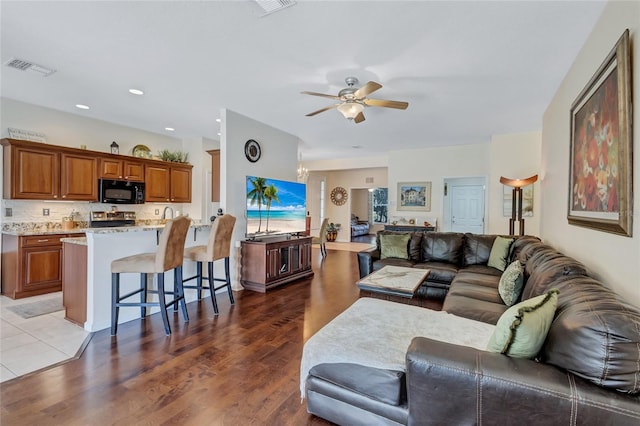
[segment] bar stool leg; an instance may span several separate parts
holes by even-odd
[[[169,323],[166,305],[164,285],[164,273],[157,273],[158,283],[158,295],[159,299],[160,311],[163,321],[166,335],[171,335],[171,331]]]
[[[196,287],[198,300],[202,300],[203,281],[202,266],[202,262],[196,262],[196,269],[197,279],[196,277],[197,282]]]
[[[232,305],[235,303],[232,291],[230,279],[230,264],[229,257],[225,257],[225,268],[226,284],[230,302]]]
[[[140,276],[140,285],[141,289],[140,302],[142,304],[146,303],[147,299],[147,274],[145,273],[141,273]],[[146,315],[146,306],[142,305],[141,306],[141,318],[144,319]]]
[[[119,273],[112,273],[112,296],[111,319],[111,336],[115,336],[117,332],[118,317],[119,311],[118,302],[119,304]]]
[[[183,314],[184,321],[189,321],[189,317],[188,315],[184,293],[184,289],[182,281],[183,279],[183,265],[176,267],[177,274],[176,274],[177,296],[179,299]],[[177,307],[177,302],[176,305]]]
[[[219,312],[216,298],[215,293],[214,268],[213,263],[215,262],[208,262],[208,274],[209,288],[212,302],[214,310],[214,313],[217,315]]]
[[[173,311],[176,312],[178,311],[178,296],[179,292],[178,289],[178,267],[176,267],[173,271],[174,278],[173,295],[174,296]]]

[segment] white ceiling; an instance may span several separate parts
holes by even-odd
[[[255,3],[249,1],[35,2],[1,1],[1,64],[15,57],[58,70],[47,78],[1,66],[1,96],[180,138],[201,137],[217,139],[219,110],[225,107],[300,137],[303,160],[379,155],[391,149],[398,149],[487,142],[491,135],[540,130],[543,112],[604,8],[602,1],[471,2],[391,1],[300,1],[294,6],[264,17]],[[385,86],[370,97],[410,102],[409,109],[366,108],[366,121],[357,125],[344,119],[335,109],[309,118],[305,114],[332,104],[333,100],[299,94],[304,90],[337,94],[347,76],[355,76],[363,83],[371,79]],[[127,93],[133,87],[146,91],[142,98]],[[92,106],[84,112],[73,106],[80,103]],[[175,127],[175,133],[165,132],[164,127]]]

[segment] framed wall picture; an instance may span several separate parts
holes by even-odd
[[[629,31],[626,30],[606,59],[571,106],[571,128],[568,207],[568,220],[570,224],[628,236],[632,236],[633,201],[632,196],[632,156],[631,99],[631,81]]]
[[[402,211],[431,211],[431,182],[401,182],[397,184],[397,210]]]
[[[534,185],[531,184],[526,186],[522,187],[523,197],[522,202],[523,206],[522,213],[522,217],[533,217]],[[512,211],[512,204],[513,188],[503,184],[503,217],[511,217]],[[519,200],[516,200],[516,212],[518,208],[517,204]]]

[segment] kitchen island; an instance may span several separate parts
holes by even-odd
[[[90,228],[82,230],[86,233],[87,255],[87,291],[86,296],[87,300],[86,319],[84,323],[84,329],[88,331],[97,331],[110,327],[111,315],[111,276],[110,265],[113,260],[127,256],[143,253],[156,252],[158,239],[164,225],[148,225],[146,226],[132,226],[108,228]],[[210,230],[210,223],[202,224],[192,223],[184,246],[205,245],[208,239]],[[139,274],[121,274],[121,293],[125,293],[139,288]],[[133,308],[120,310],[119,323],[125,322],[140,318],[140,310]],[[195,275],[195,264],[191,262],[185,262],[183,270],[183,277],[189,277]],[[187,303],[198,299],[195,290],[185,289],[185,296]],[[168,289],[173,283],[173,271],[165,273],[165,281]],[[159,308],[155,307],[146,310],[148,314],[159,312]],[[157,295],[149,294],[149,301],[157,300]],[[157,281],[153,279],[152,289],[157,286]],[[220,267],[216,264],[216,271],[224,267],[222,262]]]

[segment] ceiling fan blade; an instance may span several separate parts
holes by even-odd
[[[390,108],[403,109],[403,110],[407,108],[409,104],[407,102],[397,101],[386,100],[374,99],[366,99],[362,102],[369,106],[384,107]]]
[[[310,117],[318,114],[332,109],[336,108],[341,104],[336,104],[329,106],[319,110],[318,110],[305,115],[309,117]]]
[[[305,94],[310,95],[323,97],[337,100],[341,100],[340,99],[338,96],[333,95],[325,94],[314,92],[306,91],[302,91],[301,94]]]
[[[355,91],[354,95],[356,99],[361,99],[367,96],[382,87],[380,84],[372,81],[367,82],[364,86],[360,88]]]
[[[364,115],[361,111],[354,119],[354,121],[356,124],[361,122],[366,120],[365,119]]]

